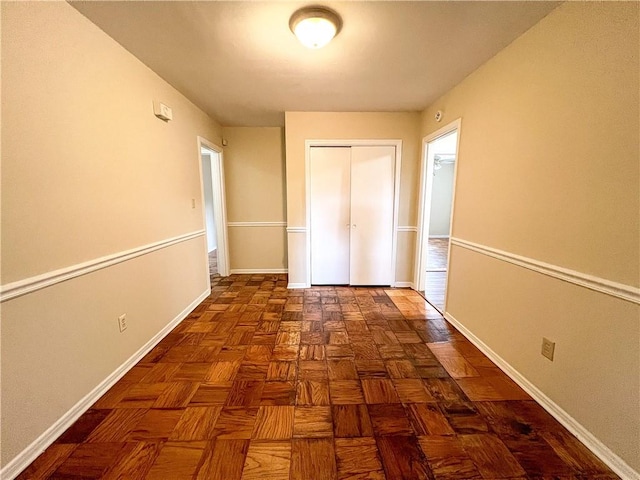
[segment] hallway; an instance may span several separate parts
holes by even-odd
[[[576,480],[618,478],[412,290],[335,287],[287,290],[287,275],[233,275],[229,277],[212,276],[212,294],[151,351],[22,474],[19,479],[103,478],[108,479],[310,480],[365,479],[511,479],[556,478]]]

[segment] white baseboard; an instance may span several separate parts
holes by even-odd
[[[231,269],[229,274],[285,274],[289,271],[285,268],[278,269]]]
[[[448,239],[449,237],[448,233],[443,235],[429,235],[429,238],[438,239]]]
[[[413,282],[395,282],[393,289],[394,288],[411,288],[415,290]],[[289,289],[293,289],[308,288],[308,285],[305,283],[289,283],[287,287]]]
[[[612,451],[582,425],[519,372],[449,313],[445,312],[444,317],[453,325],[472,343],[497,365],[507,375],[530,395],[540,405],[583,443],[593,453],[598,457],[618,475],[625,480],[640,480],[640,475],[621,458]]]
[[[0,472],[0,478],[7,480],[12,480],[24,470],[80,417],[84,413],[121,378],[185,318],[205,299],[212,293],[209,289],[200,295],[142,347],[69,410],[27,447],[6,465]]]

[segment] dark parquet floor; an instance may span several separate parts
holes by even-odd
[[[613,473],[449,324],[414,291],[402,289],[327,287],[288,291],[285,275],[235,275],[212,278],[214,292],[99,400],[18,478],[22,479],[231,480],[380,480],[419,479],[606,480],[617,478]]]

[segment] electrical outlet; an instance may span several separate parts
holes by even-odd
[[[548,339],[543,337],[541,353],[545,357],[552,361],[553,361],[555,346],[555,342],[553,342]]]
[[[126,314],[122,314],[122,315],[118,317],[118,320],[119,330],[121,333],[125,331],[127,329],[127,325]]]
[[[192,198],[191,203],[192,209],[195,209],[196,207],[196,199],[194,198]]]

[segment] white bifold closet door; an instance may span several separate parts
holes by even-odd
[[[312,147],[310,157],[310,172],[311,284],[390,285],[393,280],[392,261],[394,200],[395,146],[356,146],[352,147]]]
[[[312,284],[325,285],[350,284],[350,272],[349,250],[350,236],[350,147],[312,147],[310,159],[310,188],[311,206],[310,219]]]

